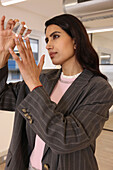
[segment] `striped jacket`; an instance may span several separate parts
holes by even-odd
[[[105,81],[102,77],[96,76],[91,72],[85,69],[77,79],[75,80],[62,97],[58,104],[55,103],[50,100],[50,95],[60,76],[61,70],[51,70],[42,72],[40,79],[44,87],[39,87],[30,92],[24,81],[12,84],[6,84],[7,76],[7,67],[5,67],[0,70],[0,110],[6,110],[15,111],[15,118],[13,131],[6,162],[6,166],[5,170],[27,170],[28,168],[30,155],[34,147],[36,134],[38,134],[42,140],[46,143],[42,159],[42,169],[45,170],[49,169],[50,170],[98,170],[98,166],[95,157],[95,142],[102,130],[105,122],[109,116],[109,109],[113,103],[113,90],[106,80]]]

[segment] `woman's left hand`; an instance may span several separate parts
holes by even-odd
[[[21,58],[20,59],[10,47],[9,50],[14,59],[17,63],[20,71],[25,82],[29,88],[31,92],[35,87],[42,85],[41,84],[41,83],[39,79],[40,73],[41,73],[44,62],[44,59],[45,55],[42,56],[40,61],[37,67],[32,51],[28,37],[26,39],[26,47],[25,45],[21,35],[19,35],[19,36],[15,38],[15,42],[17,46]]]

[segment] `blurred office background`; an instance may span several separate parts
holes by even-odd
[[[99,56],[100,66],[101,71],[108,76],[109,82],[113,88],[113,0],[26,0],[26,1],[18,3],[12,5],[4,6],[0,3],[0,19],[4,14],[6,17],[6,21],[11,18],[17,18],[21,21],[25,21],[27,26],[32,30],[30,37],[31,45],[37,65],[39,61],[42,54],[46,55],[45,61],[44,68],[56,68],[56,66],[52,64],[47,52],[45,46],[44,24],[46,20],[56,15],[65,13],[69,13],[74,15],[78,17],[83,23],[89,35],[90,40],[93,46],[97,52]],[[101,135],[97,140],[97,146],[96,155],[98,162],[100,170],[113,170],[113,110],[113,106],[110,111],[110,117],[108,122],[106,123]],[[13,124],[14,116],[14,112],[0,111],[0,166],[0,170],[4,169],[3,168],[7,153],[7,150],[10,142]],[[8,79],[8,83],[11,82],[21,81],[22,77],[19,71],[18,66],[13,59],[11,55],[8,62],[9,72]],[[15,52],[19,55],[17,48],[15,46]]]

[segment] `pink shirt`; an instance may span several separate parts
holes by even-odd
[[[57,104],[63,95],[72,83],[80,74],[80,73],[76,75],[72,76],[66,76],[62,74],[64,73],[61,73],[60,79],[58,81],[50,97],[51,97],[51,100],[55,102]],[[36,136],[34,149],[31,155],[30,160],[32,167],[36,168],[37,169],[42,170],[42,166],[41,161],[43,154],[45,143],[37,134]]]

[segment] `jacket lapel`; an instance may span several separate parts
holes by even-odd
[[[59,78],[62,70],[60,69],[54,69],[48,72],[46,71],[48,70],[44,70],[42,75],[44,76],[40,77],[40,81],[41,81],[45,89],[49,96],[50,96]],[[44,152],[42,159],[42,162],[49,148],[47,145],[45,145]]]
[[[76,108],[79,104],[81,99],[80,96],[82,95],[83,91],[83,90],[87,85],[89,81],[93,75],[93,73],[88,70],[84,69],[84,70],[75,80],[67,90],[60,100],[58,104],[56,109],[64,114],[66,114],[65,116],[70,113],[74,106],[74,109],[76,109]]]
[[[79,105],[80,101],[80,95],[82,94],[83,90],[87,85],[89,81],[91,78],[92,76],[93,78],[93,73],[85,69],[84,70],[76,80],[75,78],[75,80],[65,93],[62,97],[57,105],[56,110],[57,110],[63,113],[65,116],[70,114],[73,109],[73,106],[75,110],[78,105]],[[61,70],[59,70],[54,71],[51,75],[47,75],[47,79],[46,79],[45,83],[43,83],[44,86],[49,95],[50,95],[58,80],[60,76],[61,72]],[[46,144],[46,148],[45,146],[43,157],[42,160],[42,162],[44,158],[49,148],[49,146],[48,148]],[[79,103],[78,101],[79,98]]]
[[[46,73],[46,70],[45,73],[41,78],[40,81],[41,81],[45,89],[50,96],[59,78],[61,73],[61,69],[54,69]]]

